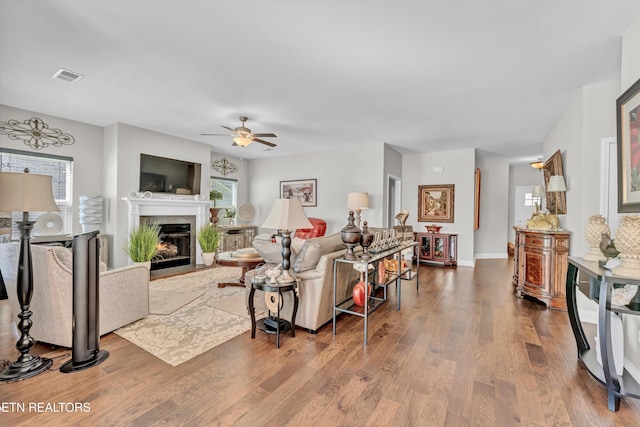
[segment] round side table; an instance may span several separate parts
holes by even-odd
[[[254,280],[251,281],[251,289],[249,297],[249,311],[251,318],[252,327],[251,332],[251,338],[254,339],[257,328],[267,333],[276,334],[276,347],[280,348],[280,333],[283,332],[291,331],[291,337],[295,337],[295,320],[299,301],[298,296],[296,291],[297,285],[296,281],[290,283],[280,284],[272,284],[267,281],[263,283],[259,283]],[[269,317],[265,319],[259,319],[257,322],[255,318],[254,297],[256,289],[266,292],[273,292],[278,294],[279,300],[282,300],[282,293],[289,291],[293,293],[294,305],[290,322],[280,318],[280,304],[277,304],[278,309],[275,313],[275,319],[269,310]]]

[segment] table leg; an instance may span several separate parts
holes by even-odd
[[[282,295],[280,291],[280,289],[278,289],[278,298],[276,316],[277,316],[276,325],[276,346],[279,350],[280,346],[280,301],[282,301]]]
[[[232,282],[218,283],[218,288],[223,288],[227,286],[238,287],[245,287],[245,275],[248,270],[248,267],[241,267],[242,269],[242,273],[239,282]]]
[[[254,305],[254,300],[255,288],[252,286],[249,296],[249,312],[251,319],[251,338],[253,339],[255,338],[256,328],[255,312]]]
[[[295,321],[298,307],[299,299],[297,294],[296,289],[293,290],[294,304],[291,321],[291,337],[295,337]]]

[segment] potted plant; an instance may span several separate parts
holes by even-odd
[[[220,238],[218,227],[216,225],[209,223],[198,230],[197,235],[197,240],[201,247],[203,261],[206,266],[212,265],[219,242]]]
[[[218,216],[219,208],[216,208],[216,201],[218,200],[222,200],[224,196],[223,195],[220,191],[213,189],[215,190],[210,190],[210,199],[213,203],[213,207],[210,208],[210,215],[211,213],[210,221],[216,225],[219,219]]]
[[[228,219],[229,221],[229,225],[233,225],[233,219],[234,219],[236,214],[236,210],[233,208],[226,208],[224,218]]]
[[[157,251],[157,247],[160,242],[159,236],[160,228],[157,224],[140,224],[138,227],[134,227],[130,232],[127,240],[125,244],[124,250],[128,257],[135,263],[145,263],[149,269],[150,268],[150,264]]]

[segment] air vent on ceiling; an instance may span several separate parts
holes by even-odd
[[[52,79],[53,78],[69,82],[74,82],[84,76],[83,75],[69,70],[63,69],[59,69],[57,72],[52,75]]]

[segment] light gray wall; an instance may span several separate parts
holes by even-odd
[[[12,119],[22,122],[36,116],[41,119],[52,129],[56,128],[73,136],[75,140],[74,144],[57,147],[50,146],[37,151],[38,153],[72,157],[74,161],[73,199],[74,205],[72,230],[74,234],[78,234],[82,231],[79,222],[79,195],[93,196],[102,195],[103,171],[103,165],[99,155],[102,151],[103,137],[103,128],[75,121],[7,106],[0,104],[0,120],[5,122]],[[10,140],[8,135],[0,135],[0,147],[36,153],[33,149],[18,140]]]
[[[476,259],[483,258],[507,258],[507,251],[508,231],[507,227],[510,209],[509,200],[509,164],[506,159],[477,153],[476,158],[476,165],[480,170],[481,174],[480,207],[480,227],[476,230],[474,239],[475,247],[474,253]]]
[[[475,149],[466,149],[462,150],[441,151],[437,152],[407,155],[403,155],[403,177],[402,196],[403,204],[410,212],[406,225],[412,225],[415,231],[424,231],[424,226],[430,223],[418,222],[418,185],[455,184],[454,192],[454,223],[438,223],[443,226],[442,233],[458,234],[458,264],[464,266],[474,266],[474,209],[475,167]],[[435,172],[434,167],[442,167],[442,172]]]
[[[321,218],[327,221],[327,234],[338,232],[347,224],[348,211],[347,206],[347,196],[349,192],[369,192],[370,209],[362,211],[362,217],[372,226],[379,227],[382,223],[384,202],[383,195],[383,161],[384,149],[383,144],[368,146],[366,150],[356,149],[348,149],[337,151],[328,151],[264,159],[254,159],[249,162],[250,169],[248,187],[250,192],[249,199],[256,209],[256,225],[262,224],[270,211],[274,200],[280,197],[280,181],[312,179],[317,179],[317,207],[304,207],[307,216]]]
[[[402,155],[400,154],[387,144],[384,144],[383,173],[384,188],[383,191],[383,220],[382,225],[395,224],[395,214],[393,214],[390,223],[388,217],[389,205],[388,182],[389,176],[400,178],[400,185],[403,186],[402,179]],[[404,209],[404,204],[402,200],[401,205]]]

